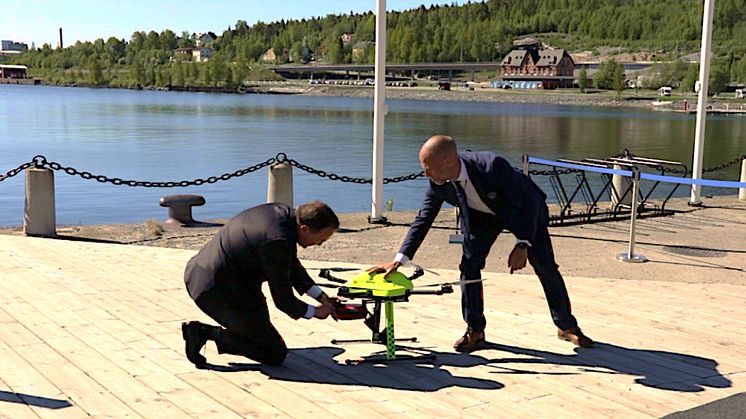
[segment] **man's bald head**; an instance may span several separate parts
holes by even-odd
[[[421,165],[425,171],[426,176],[427,176],[436,183],[442,183],[449,180],[456,180],[460,172],[460,162],[455,141],[451,137],[443,135],[434,135],[427,140],[420,149],[419,157]]]
[[[420,153],[420,160],[422,161],[424,157],[431,157],[440,158],[448,156],[457,156],[457,149],[455,141],[450,136],[440,135],[434,135],[425,142],[421,148]]]

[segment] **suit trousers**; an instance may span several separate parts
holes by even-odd
[[[266,299],[259,288],[254,301],[235,301],[227,290],[217,284],[197,298],[196,304],[202,311],[222,326],[213,337],[219,353],[224,353],[243,356],[264,364],[273,365],[280,365],[287,356],[288,349],[283,339],[270,320]]]
[[[545,206],[542,219],[538,224],[536,235],[528,250],[528,262],[533,268],[540,280],[554,324],[560,329],[564,330],[577,326],[577,321],[571,313],[571,304],[566,287],[555,260],[552,245],[547,226],[548,214]],[[503,228],[494,215],[470,210],[469,215],[471,236],[463,243],[463,254],[459,268],[461,273],[460,277],[462,281],[481,279],[481,271],[484,267],[491,248]],[[464,320],[471,329],[482,332],[487,324],[484,312],[483,285],[481,281],[461,285],[462,297],[461,301]]]

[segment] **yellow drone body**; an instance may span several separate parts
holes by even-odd
[[[399,272],[393,272],[386,279],[383,273],[370,273],[364,272],[349,280],[345,285],[349,290],[350,294],[364,294],[370,292],[373,296],[380,297],[394,297],[403,296],[413,289],[413,284],[405,275]]]

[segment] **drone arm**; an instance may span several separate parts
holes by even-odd
[[[340,278],[334,277],[329,269],[321,269],[318,275],[322,278],[329,280],[329,281],[343,284],[347,282],[346,280]]]
[[[453,293],[453,287],[449,284],[441,284],[440,289],[429,291],[431,290],[412,290],[409,295],[440,295]]]

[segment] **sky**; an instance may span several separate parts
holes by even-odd
[[[165,0],[72,0],[64,1],[42,0],[6,0],[0,7],[0,39],[26,43],[30,48],[33,44],[40,48],[45,42],[56,48],[58,44],[59,27],[63,29],[63,44],[68,47],[78,41],[93,41],[98,38],[107,39],[112,36],[122,39],[129,40],[133,31],[158,32],[169,29],[180,35],[182,31],[201,33],[211,31],[219,35],[230,26],[234,26],[237,20],[245,20],[250,26],[259,21],[267,22],[323,16],[329,14],[374,11],[376,7],[376,0],[184,0],[177,1]],[[412,9],[421,5],[461,3],[464,1],[387,0],[386,5],[387,11]]]

